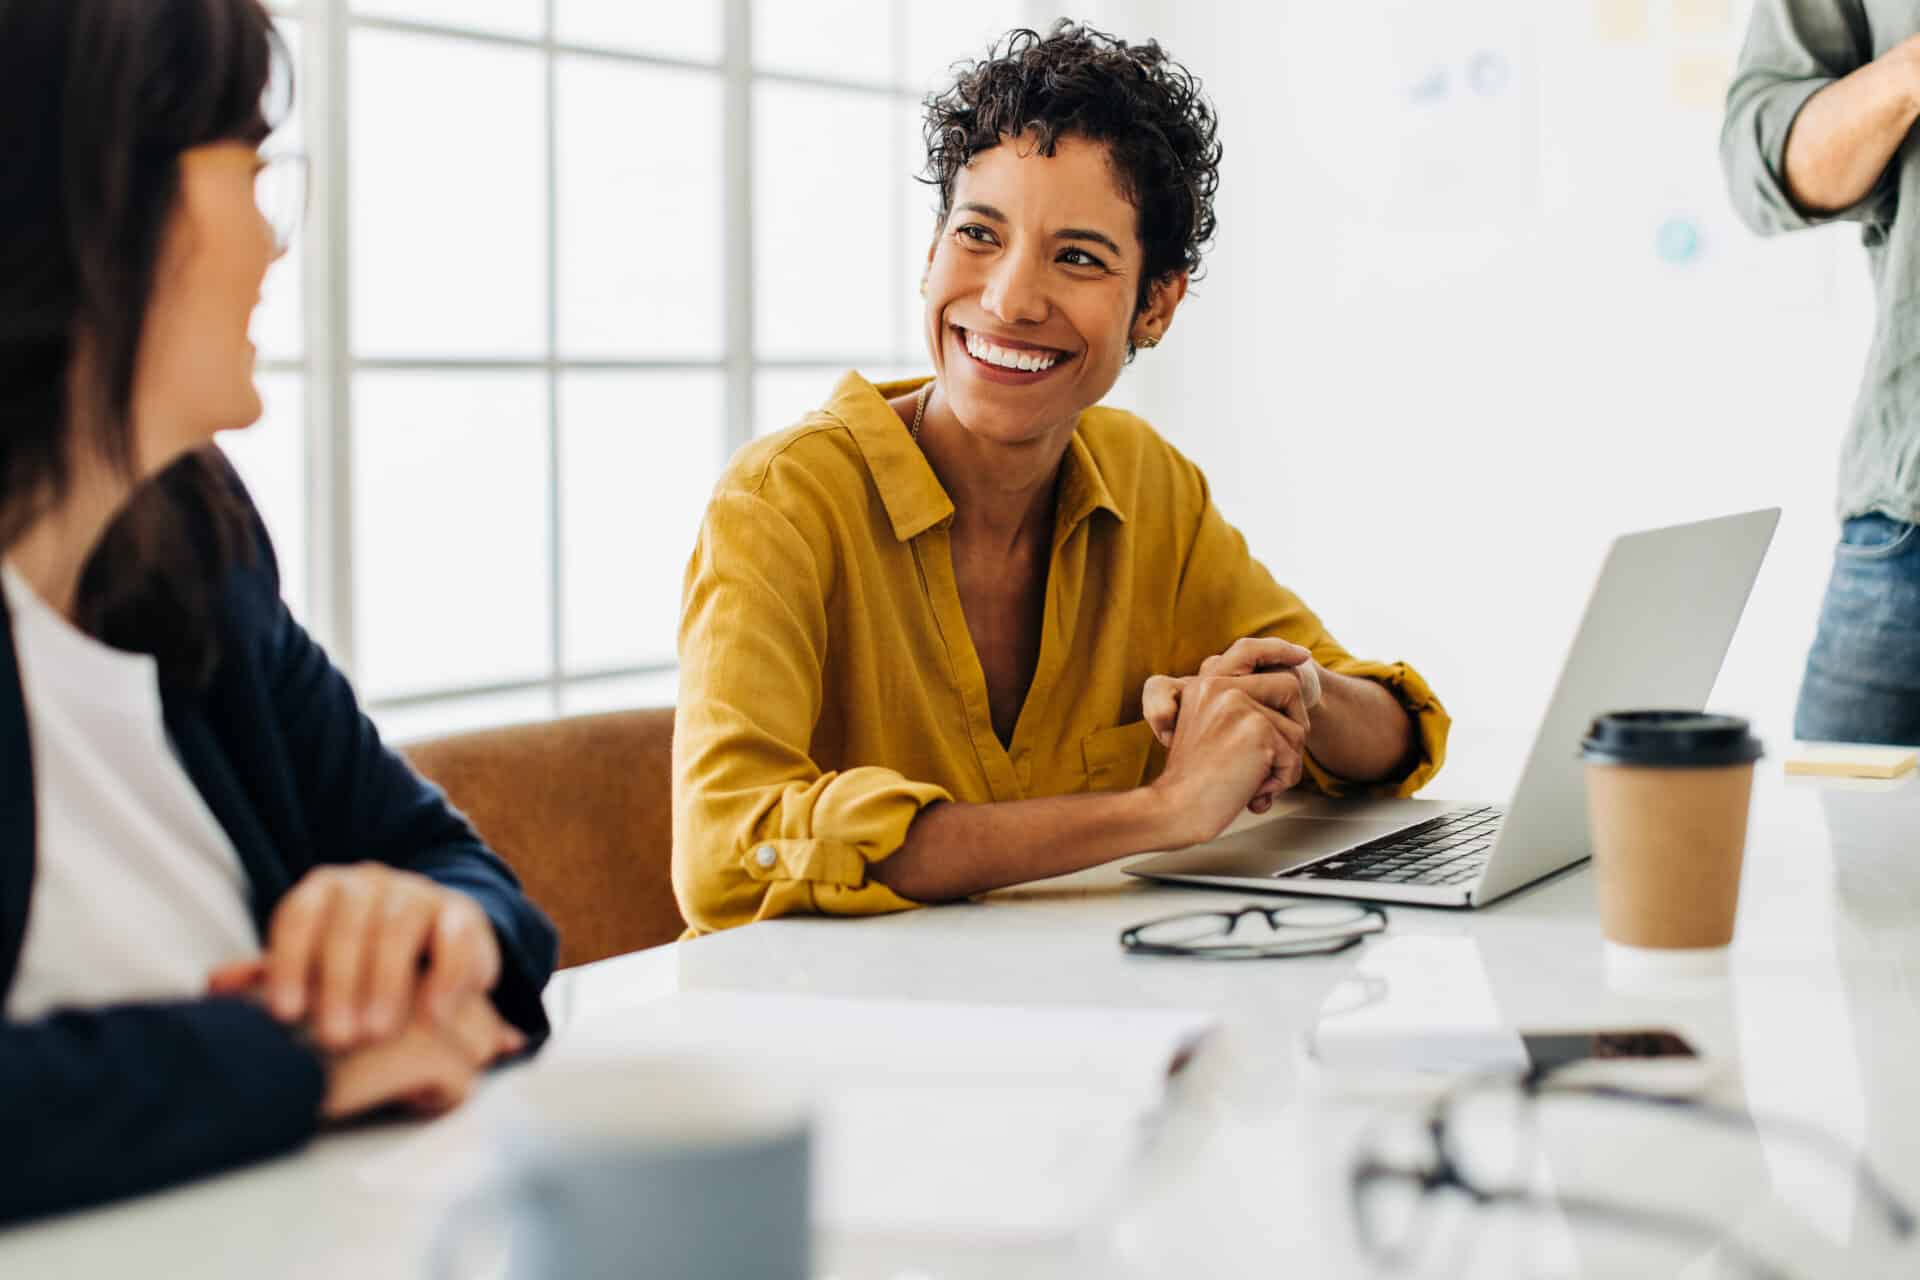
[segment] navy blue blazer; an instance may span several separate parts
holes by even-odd
[[[538,1042],[548,1033],[540,995],[557,959],[554,929],[460,815],[377,736],[343,676],[284,608],[271,545],[255,512],[256,554],[231,570],[214,595],[220,659],[208,686],[192,694],[162,684],[163,717],[186,771],[233,843],[251,884],[251,911],[263,938],[272,910],[292,885],[315,865],[377,859],[471,894],[494,924],[503,970],[493,997],[502,1016]],[[325,1083],[317,1056],[250,1000],[206,998],[58,1013],[34,1022],[0,1024],[0,1221],[93,1203],[155,1188],[291,1149],[313,1134]],[[26,717],[9,619],[0,597],[0,1002],[12,985],[22,946],[36,862],[34,788]]]

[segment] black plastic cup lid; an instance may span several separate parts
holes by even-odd
[[[1677,767],[1711,767],[1751,763],[1763,755],[1762,743],[1750,733],[1749,722],[1741,717],[1709,714],[1693,711],[1646,710],[1608,713],[1595,718],[1581,744],[1583,758],[1592,763]]]

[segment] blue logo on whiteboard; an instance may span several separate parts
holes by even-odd
[[[1656,235],[1656,251],[1661,260],[1672,265],[1685,265],[1695,260],[1699,255],[1701,244],[1700,230],[1692,219],[1684,216],[1672,216],[1662,223]]]

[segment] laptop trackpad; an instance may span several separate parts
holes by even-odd
[[[1331,805],[1312,816],[1285,816],[1237,831],[1185,850],[1167,853],[1131,868],[1156,874],[1213,875],[1236,877],[1265,877],[1394,833],[1434,815],[1414,808],[1419,802],[1402,801],[1392,805],[1366,806],[1334,816]],[[1435,804],[1434,812],[1443,812],[1447,806]]]

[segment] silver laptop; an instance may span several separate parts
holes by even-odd
[[[1709,695],[1777,524],[1778,508],[1624,535],[1613,541],[1509,807],[1411,799],[1337,800],[1305,795],[1281,797],[1273,819],[1183,850],[1154,855],[1124,868],[1131,875],[1177,883],[1446,906],[1481,906],[1588,857],[1580,741],[1595,714],[1627,708],[1700,709]]]

